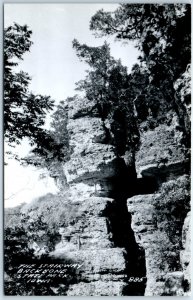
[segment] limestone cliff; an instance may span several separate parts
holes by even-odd
[[[70,285],[66,295],[118,296],[123,295],[143,295],[145,286],[145,270],[144,251],[136,244],[131,225],[131,219],[126,206],[126,192],[125,185],[128,169],[123,158],[116,155],[114,146],[110,144],[108,136],[109,131],[106,123],[101,120],[98,115],[93,104],[84,99],[75,98],[67,103],[67,108],[69,112],[68,130],[70,138],[70,150],[71,154],[70,159],[63,167],[69,188],[68,193],[70,201],[78,208],[78,213],[79,217],[76,222],[70,224],[67,228],[63,228],[63,236],[67,235],[70,237],[67,244],[61,241],[50,255],[51,256],[58,259],[67,258],[83,264],[78,275],[78,280],[74,285]],[[137,292],[135,289],[136,283],[131,280],[130,277],[139,277]],[[135,179],[135,173],[131,176]],[[132,184],[132,180],[128,185]]]
[[[145,251],[147,276],[147,283],[145,293],[146,296],[159,295],[189,295],[190,283],[190,275],[189,271],[190,255],[189,216],[190,204],[189,193],[190,189],[189,182],[189,164],[188,151],[182,143],[182,132],[178,130],[177,116],[173,113],[169,125],[165,124],[161,124],[152,130],[148,130],[141,134],[141,146],[139,150],[136,154],[136,167],[138,175],[142,181],[150,182],[154,182],[154,191],[142,191],[142,196],[139,189],[138,195],[127,199],[128,210],[132,215],[132,228],[135,233],[135,237],[138,244],[142,246]]]
[[[68,287],[66,294],[71,296],[84,295],[94,296],[153,295],[188,295],[190,288],[189,260],[190,252],[189,209],[189,152],[183,141],[183,133],[180,129],[177,113],[170,111],[166,115],[167,122],[163,122],[150,129],[144,130],[144,124],[140,123],[140,146],[134,157],[127,148],[121,157],[117,153],[108,121],[101,120],[94,104],[85,99],[76,97],[70,99],[66,105],[68,112],[68,127],[70,151],[70,160],[62,166],[67,181],[69,200],[76,206],[78,213],[78,218],[62,230],[63,239],[49,256],[59,259],[69,259],[82,265],[77,275],[76,281]],[[65,236],[68,236],[68,242],[65,242]]]

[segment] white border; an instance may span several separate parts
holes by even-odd
[[[128,0],[117,1],[115,0],[100,0],[96,1],[88,0],[80,1],[82,0],[76,0],[66,1],[62,0],[58,1],[48,0],[39,0],[41,1],[36,0],[30,1],[22,0],[18,1],[12,0],[6,1],[0,0],[0,60],[0,97],[1,101],[0,110],[0,158],[1,168],[0,177],[1,203],[0,207],[1,225],[1,232],[3,233],[3,173],[3,104],[2,106],[3,100],[3,47],[2,49],[3,41],[3,5],[6,3],[15,3],[13,4],[22,3],[51,3],[55,4],[60,3],[140,3],[138,4],[147,3],[158,3],[162,4],[173,3],[187,3],[191,4],[191,0],[180,0],[182,1],[174,0],[176,1],[166,0],[163,1],[157,0],[158,1],[152,0],[145,1],[141,0],[136,1]],[[22,297],[23,300],[30,299],[47,299],[48,296],[5,296],[3,293],[3,235],[1,233],[0,246],[0,299],[12,299],[16,297]],[[161,296],[161,299],[169,299],[172,297],[172,300],[176,298],[177,299],[184,299],[184,296],[177,296],[179,297],[172,296]],[[58,299],[58,297],[65,297],[69,299],[79,299],[80,296],[73,297],[63,296],[49,296],[53,299]],[[154,296],[138,296],[137,299],[144,299],[144,297],[149,298],[153,300],[156,299],[160,299],[160,297]],[[191,265],[191,281],[193,286],[193,269]],[[136,299],[136,296],[123,296],[125,298]],[[90,297],[81,297],[81,300],[86,299],[92,299],[91,295]],[[191,226],[193,229],[193,218],[191,222]],[[193,248],[193,244],[191,241],[191,251]],[[109,296],[109,300],[115,298]],[[106,297],[100,296],[102,298],[106,299]],[[122,296],[118,297],[116,299],[122,298]],[[193,47],[193,40],[191,45]],[[192,24],[193,22],[193,16],[192,18]],[[192,197],[192,191],[191,194]],[[190,299],[190,297],[187,298]]]

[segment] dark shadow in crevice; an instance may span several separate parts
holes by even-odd
[[[136,243],[133,231],[131,227],[131,216],[127,209],[126,201],[121,201],[117,199],[113,202],[109,204],[106,211],[106,215],[109,221],[109,229],[112,234],[112,240],[115,247],[124,248],[125,252],[124,256],[126,263],[126,273],[127,277],[124,281],[128,283],[124,289],[123,294],[126,296],[139,296],[144,295],[146,284],[146,272],[145,257],[145,253],[144,249],[140,248],[138,244]]]
[[[148,176],[148,177],[137,178],[136,181],[134,188],[134,195],[152,194],[158,189],[158,182],[156,178],[157,177],[152,176]]]
[[[135,195],[152,194],[158,189],[159,182],[155,176],[149,176],[138,178],[137,177],[135,166],[133,166],[122,168],[121,176],[111,178],[113,189],[109,196],[115,200],[109,204],[105,213],[109,223],[108,229],[112,236],[112,241],[115,247],[124,248],[125,254],[124,253],[126,264],[126,273],[127,277],[125,281],[127,284],[123,291],[123,295],[128,296],[144,296],[146,285],[146,269],[145,250],[136,243],[134,233],[131,227],[131,215],[128,211],[127,204],[127,199]]]

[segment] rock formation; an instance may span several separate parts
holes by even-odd
[[[126,207],[125,178],[127,172],[127,168],[124,159],[116,155],[114,146],[108,143],[108,129],[106,124],[99,117],[95,109],[94,105],[83,99],[76,98],[68,102],[67,107],[69,114],[68,130],[70,138],[70,142],[71,156],[69,161],[64,164],[64,170],[69,188],[68,192],[70,200],[78,209],[78,217],[76,221],[67,228],[64,228],[64,234],[69,236],[69,248],[61,244],[49,255],[58,259],[69,259],[82,264],[81,270],[79,271],[78,280],[75,284],[69,286],[67,295],[94,295],[115,296],[136,294],[135,284],[130,277],[140,277],[137,290],[138,295],[143,295],[145,286],[145,268],[144,253],[136,243],[131,226],[131,219]]]
[[[188,211],[190,210],[189,195],[190,188],[188,171],[189,165],[188,152],[182,142],[182,132],[177,129],[177,116],[173,113],[169,125],[163,123],[152,130],[141,133],[141,146],[139,150],[136,154],[136,167],[138,175],[142,180],[154,182],[154,191],[142,191],[142,196],[139,189],[138,195],[127,199],[128,210],[132,215],[132,228],[135,233],[135,237],[138,244],[142,246],[145,251],[147,276],[147,283],[145,293],[146,296],[159,295],[189,295],[188,291],[190,286],[189,269],[190,252],[189,219]]]
[[[101,120],[93,103],[77,97],[68,100],[67,107],[69,120],[68,125],[70,152],[70,160],[62,166],[67,180],[69,200],[78,208],[78,218],[66,228],[63,228],[63,235],[69,237],[68,244],[60,242],[50,256],[59,259],[69,259],[81,265],[75,282],[69,285],[65,295],[73,296],[86,295],[92,296],[153,295],[188,295],[190,287],[189,260],[190,254],[189,209],[189,152],[182,142],[183,134],[180,130],[176,113],[169,111],[167,117],[169,121],[150,128],[141,130],[140,146],[135,155],[135,168],[133,168],[134,161],[129,157],[130,153],[125,151],[124,155],[118,156],[112,143],[112,136],[108,122]]]

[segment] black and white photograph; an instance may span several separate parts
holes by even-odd
[[[191,296],[191,250],[190,159],[191,137],[191,4],[187,3],[52,3],[4,3],[3,69],[4,133],[4,296]]]

